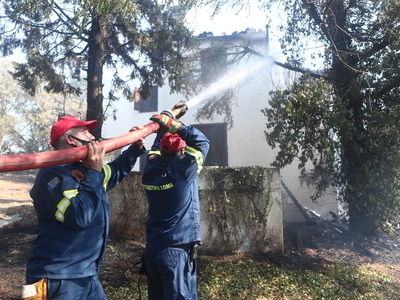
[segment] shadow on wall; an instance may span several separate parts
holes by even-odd
[[[272,252],[279,254],[283,254],[283,227],[280,177],[279,172],[275,169],[260,167],[242,167],[238,168],[216,167],[204,167],[199,176],[199,181],[203,243],[202,251],[214,254],[227,254],[235,252],[262,253]],[[119,185],[109,192],[110,203],[112,212],[111,223],[111,233],[134,240],[145,243],[145,232],[147,217],[147,203],[146,196],[141,184],[141,173],[133,172]]]

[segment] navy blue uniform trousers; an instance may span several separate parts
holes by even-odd
[[[193,247],[188,247],[188,249],[183,249],[172,247],[156,247],[146,245],[145,258],[148,272],[150,276],[148,276],[149,293],[148,298],[150,300],[193,300],[197,299],[197,272],[196,259],[191,256],[191,251],[193,251]]]

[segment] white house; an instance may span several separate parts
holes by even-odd
[[[253,67],[261,61],[255,57],[241,62],[237,72],[230,75],[227,80],[232,79],[234,84],[241,85],[237,96],[236,105],[232,106],[233,124],[231,128],[224,121],[224,116],[218,116],[211,120],[195,121],[194,115],[202,103],[192,105],[191,99],[184,99],[182,95],[170,94],[168,86],[154,88],[150,101],[129,102],[121,99],[116,106],[118,111],[116,120],[106,119],[103,128],[103,137],[115,137],[125,133],[134,125],[143,125],[148,123],[151,116],[166,109],[171,109],[173,105],[181,100],[188,101],[190,107],[188,113],[181,119],[182,123],[195,125],[207,135],[211,143],[210,153],[205,165],[219,165],[232,167],[247,166],[264,166],[269,167],[274,158],[276,151],[267,144],[264,133],[267,121],[261,111],[268,106],[269,95],[270,91],[283,86],[287,75],[285,71],[274,65],[266,59],[264,64],[257,68]],[[333,191],[327,194],[315,204],[310,198],[312,190],[301,184],[296,163],[280,171],[282,180],[301,205],[319,214],[323,217],[330,218],[330,211],[337,211],[337,202],[336,195]],[[205,33],[199,37],[204,47],[209,43],[225,43],[235,41],[256,41],[257,51],[268,56],[268,46],[267,35],[265,31],[246,30],[245,32],[224,36],[215,37],[209,33]],[[295,201],[282,189],[283,214],[285,222],[301,222],[305,220]],[[224,83],[216,79],[214,84],[207,88],[207,91],[221,87]],[[149,149],[155,137],[151,135],[147,137],[145,146]],[[239,71],[243,71],[245,75],[240,80],[233,78]],[[143,160],[134,170],[139,171],[143,166]]]

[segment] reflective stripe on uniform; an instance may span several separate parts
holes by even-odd
[[[157,150],[152,150],[148,152],[148,156],[151,155],[161,155],[161,151]]]
[[[63,192],[64,198],[59,202],[57,206],[57,210],[55,214],[56,219],[60,221],[60,222],[64,222],[65,216],[65,212],[69,206],[71,204],[70,199],[74,197],[78,194],[78,190],[76,189],[72,189],[74,190],[67,190]]]
[[[197,172],[198,174],[201,170],[203,165],[203,156],[201,151],[194,149],[196,148],[188,147],[185,152],[195,157],[198,168]]]
[[[108,165],[104,165],[103,168],[104,174],[103,185],[106,190],[106,188],[109,180],[110,180],[112,173],[111,167]]]
[[[143,184],[143,187],[147,190],[166,190],[174,187],[173,183],[167,183],[169,184],[165,184],[161,186],[147,185]]]
[[[191,147],[187,147],[186,152],[187,153],[195,157],[197,165],[198,165],[198,174],[201,170],[203,165],[203,157],[202,152]],[[154,151],[149,151],[148,156],[153,155],[161,155],[161,152],[158,150],[152,150]]]

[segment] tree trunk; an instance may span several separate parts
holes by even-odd
[[[349,228],[349,237],[355,241],[361,242],[365,238],[370,238],[376,236],[377,229],[374,223],[372,218],[368,216],[368,208],[365,207],[358,210],[357,209],[354,204],[349,207],[349,215],[350,219]]]
[[[346,180],[346,189],[344,197],[344,201],[348,204],[349,212],[349,221],[351,238],[358,240],[376,235],[376,227],[373,221],[374,209],[369,201],[369,195],[366,194],[366,189],[369,185],[369,171],[366,167],[366,158],[368,151],[364,138],[366,135],[364,131],[363,124],[364,117],[362,110],[362,102],[353,89],[355,85],[350,79],[348,85],[343,84],[342,95],[346,95],[344,91],[348,91],[347,97],[343,97],[348,105],[348,109],[352,112],[351,116],[349,120],[353,126],[352,128],[343,128],[341,136],[341,142],[343,146],[342,165]]]
[[[348,204],[349,210],[350,233],[354,239],[358,240],[376,233],[376,229],[371,217],[370,212],[374,210],[369,205],[363,192],[368,184],[368,177],[366,173],[364,157],[366,152],[364,138],[365,134],[363,106],[364,98],[357,80],[360,73],[357,72],[359,59],[358,54],[348,47],[352,44],[351,37],[342,29],[347,27],[346,12],[344,1],[332,1],[329,6],[332,16],[328,15],[326,33],[331,42],[331,50],[334,54],[332,58],[332,75],[335,88],[335,94],[340,96],[347,108],[351,113],[348,120],[352,128],[345,127],[341,129],[341,142],[343,146],[342,161],[342,166],[346,181],[346,191],[344,197],[344,201]]]
[[[103,63],[104,65],[103,57],[104,51],[103,36],[100,17],[97,17],[92,19],[92,27],[89,34],[88,51],[87,89],[87,120],[97,120],[98,124],[96,128],[90,132],[95,136],[96,140],[101,138],[103,120]]]

